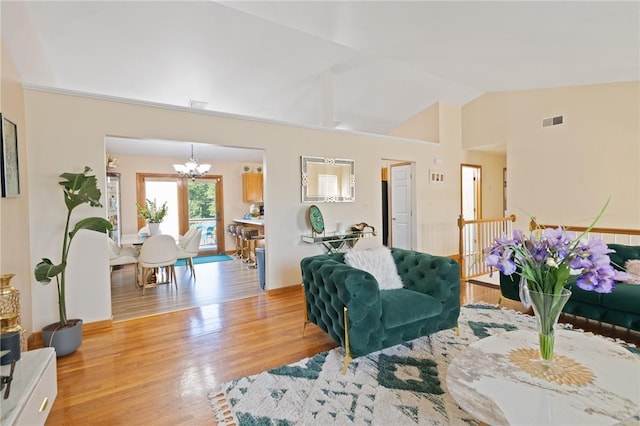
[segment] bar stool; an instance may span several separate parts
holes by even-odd
[[[243,230],[245,227],[241,225],[237,225],[235,229],[235,236],[236,250],[235,254],[238,258],[242,259],[243,257],[244,251],[242,235]]]
[[[258,228],[250,227],[246,227],[242,230],[243,250],[243,254],[244,262],[249,263],[251,268],[256,266],[255,255],[255,242],[259,236],[258,234],[259,230]],[[253,254],[253,260],[252,258],[251,254]]]
[[[250,263],[249,267],[253,268],[257,268],[257,257],[256,252],[257,244],[258,240],[264,240],[265,236],[263,235],[255,234],[257,235],[252,235],[250,241],[250,256],[252,253],[253,257]]]

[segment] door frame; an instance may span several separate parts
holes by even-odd
[[[189,230],[188,204],[188,177],[180,177],[175,174],[163,173],[136,173],[136,200],[140,205],[144,205],[146,201],[146,195],[145,178],[166,178],[175,179],[177,186],[177,191],[178,209],[181,213],[187,211],[187,215],[181,214],[178,220],[180,234],[183,235]],[[216,180],[216,227],[217,251],[200,251],[200,254],[205,255],[220,253],[225,253],[225,240],[224,227],[219,225],[224,222],[223,184],[222,186],[223,175],[207,175],[198,178],[198,180]],[[138,229],[146,225],[145,220],[138,215],[137,221]]]
[[[478,177],[476,185],[475,204],[474,208],[475,210],[475,219],[482,219],[483,215],[482,214],[482,166],[475,164],[461,163],[460,168],[460,215],[464,214],[463,213],[464,186],[463,175],[463,169],[466,167],[476,169]]]
[[[415,181],[413,178],[415,175],[415,163],[410,161],[399,161],[387,160],[388,162],[387,167],[389,171],[388,176],[388,183],[389,197],[388,202],[389,216],[389,225],[388,246],[393,248],[393,210],[393,178],[392,167],[409,166],[410,168],[410,183],[411,205],[411,209],[409,222],[411,223],[411,228],[410,241],[411,249],[415,249],[417,245],[416,230],[416,215],[414,214],[416,206],[416,200]]]

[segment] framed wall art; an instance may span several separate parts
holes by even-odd
[[[17,127],[16,124],[7,119],[3,114],[0,114],[0,120],[2,124],[0,128],[0,141],[1,145],[0,168],[0,175],[1,193],[2,197],[14,197],[20,194],[19,170],[18,153]]]

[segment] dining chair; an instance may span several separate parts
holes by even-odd
[[[137,285],[137,273],[138,253],[136,249],[132,247],[121,247],[111,238],[107,236],[109,252],[109,256],[110,272],[112,271],[114,266],[118,266],[131,264],[135,264],[135,281]]]
[[[211,242],[214,243],[215,241],[215,227],[213,226],[208,226],[206,229],[206,241],[207,243]]]
[[[193,262],[193,258],[199,254],[199,249],[202,233],[202,229],[193,228],[193,232],[187,232],[182,240],[178,243],[178,252],[177,259],[185,259],[187,262],[187,266],[190,270],[191,274],[195,281],[195,271]]]
[[[154,287],[160,284],[171,284],[172,281],[177,289],[177,284],[174,265],[177,259],[178,249],[174,238],[168,235],[156,235],[148,238],[142,245],[138,259],[141,277],[140,281],[143,289],[143,296],[146,288]],[[165,271],[166,281],[160,281],[161,271]],[[151,279],[155,272],[155,281]]]

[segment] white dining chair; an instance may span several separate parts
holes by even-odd
[[[177,284],[174,265],[177,259],[178,249],[175,240],[170,235],[156,235],[148,238],[142,245],[138,259],[141,277],[140,281],[143,289],[143,296],[146,288],[153,287],[159,284],[171,284],[172,281],[177,289]],[[163,270],[166,274],[166,281],[160,281],[160,276]],[[152,282],[149,281],[155,271],[156,279]]]
[[[180,242],[178,245],[178,252],[177,259],[185,259],[187,262],[187,266],[190,270],[191,274],[195,281],[195,272],[193,260],[193,257],[196,257],[199,253],[199,249],[201,238],[202,233],[202,229],[193,228],[193,232],[190,230]]]
[[[113,239],[108,237],[109,259],[110,268],[110,272],[112,271],[114,266],[121,266],[131,264],[135,265],[135,280],[137,285],[137,273],[138,253],[136,249],[132,247],[120,247]]]

